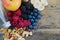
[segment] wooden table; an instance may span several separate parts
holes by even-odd
[[[41,19],[38,23],[39,29],[34,32],[33,36],[27,38],[27,40],[60,40],[60,0],[48,0],[49,5],[44,9],[46,10],[43,10],[41,14],[43,15]]]
[[[44,9],[46,10],[43,10],[41,14],[43,15],[41,19],[38,23],[39,29],[34,32],[33,34],[34,35],[27,38],[25,39],[28,40],[60,40],[60,0],[48,0],[49,5]]]

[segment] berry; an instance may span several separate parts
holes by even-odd
[[[34,7],[30,2],[23,2],[21,7],[20,8],[22,12],[22,14],[24,14],[29,15],[32,11],[33,13]]]
[[[30,19],[30,20],[33,24],[34,20],[34,19]]]
[[[12,22],[13,21],[12,17],[9,17],[8,20]]]
[[[40,19],[42,17],[39,15],[38,14],[37,19]]]
[[[16,26],[18,24],[17,21],[13,21],[12,24],[14,26]]]
[[[32,12],[29,10],[25,10],[27,11],[27,15],[28,15]]]
[[[33,29],[33,26],[31,25],[29,25],[29,29]]]
[[[34,24],[33,29],[37,29],[38,28],[36,24],[35,26]]]
[[[32,15],[29,15],[29,19],[33,18],[32,17]]]
[[[24,25],[24,24],[21,20],[19,23],[20,28],[21,27],[25,26]]]
[[[37,24],[36,23],[32,23],[33,26]]]
[[[17,16],[13,16],[13,21],[18,21],[19,17]]]
[[[23,21],[24,19],[22,17],[18,17],[20,18],[18,19]]]
[[[34,22],[38,22],[38,18],[37,20],[36,18]]]
[[[7,14],[8,17],[12,17],[12,12],[8,11]]]
[[[14,27],[18,28],[21,28],[19,25],[19,24]]]
[[[36,8],[34,8],[34,12],[36,12],[36,13],[40,11]]]
[[[34,19],[35,19],[35,16],[31,17]]]
[[[29,20],[24,20],[24,25],[25,27],[30,25],[31,24]]]
[[[31,12],[30,15],[33,15],[35,13]]]
[[[28,19],[27,22],[29,26],[31,23]]]
[[[22,18],[26,20],[28,20],[28,15],[24,14],[22,14]]]
[[[26,8],[25,5],[24,7],[22,3],[21,9],[22,13],[26,12]]]
[[[14,15],[21,16],[21,10],[18,9],[18,10],[14,12],[13,11]]]
[[[38,16],[38,14],[36,13],[34,13],[34,16]]]

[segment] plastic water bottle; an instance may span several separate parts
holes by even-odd
[[[1,19],[3,23],[2,27],[7,28],[12,25],[10,23],[9,21],[7,22],[4,16],[3,10],[2,1],[3,0],[0,0],[0,19]]]

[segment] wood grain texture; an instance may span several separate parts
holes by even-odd
[[[50,29],[54,29],[58,28],[59,30],[60,26],[60,0],[48,0],[49,5],[44,9],[46,10],[43,10],[41,14],[43,15],[41,19],[38,24],[39,28],[44,29],[49,28]]]
[[[41,14],[43,15],[41,19],[41,21],[40,19],[38,23],[39,29],[34,32],[33,35],[25,39],[28,40],[60,40],[60,0],[48,0],[49,5],[43,10]],[[1,38],[0,37],[0,39],[1,39]]]
[[[43,10],[41,14],[43,15],[41,19],[38,23],[39,29],[34,32],[33,36],[31,36],[25,39],[28,40],[60,40],[60,0],[48,0],[49,5],[44,9],[46,10]]]

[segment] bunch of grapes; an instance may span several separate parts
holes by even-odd
[[[31,12],[29,16],[29,21],[30,19],[31,25],[27,28],[33,29],[37,29],[38,28],[37,23],[39,20],[40,18],[41,20],[42,15],[41,15],[39,10],[35,8],[33,12]]]

